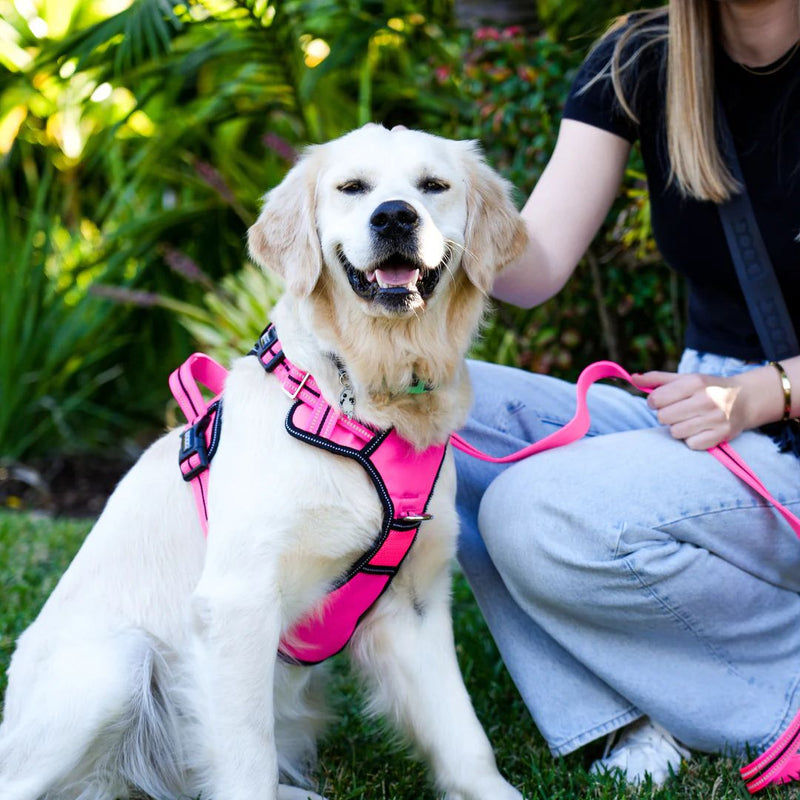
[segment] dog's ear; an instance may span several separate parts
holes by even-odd
[[[462,265],[471,282],[488,294],[499,270],[521,256],[527,243],[527,234],[525,226],[511,198],[513,187],[486,164],[476,143],[465,143],[464,159],[467,178],[467,222],[465,234],[465,249]]]
[[[312,147],[289,172],[280,184],[267,193],[260,216],[248,231],[249,252],[254,261],[280,275],[284,280],[288,291],[301,296],[307,296],[315,286],[322,270],[322,255],[315,222],[316,171],[314,154]]]

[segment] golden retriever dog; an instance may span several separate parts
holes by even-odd
[[[170,431],[152,445],[121,481],[83,545],[33,624],[20,637],[12,660],[0,736],[0,799],[5,800],[108,800],[138,796],[252,800],[320,798],[306,787],[325,713],[320,699],[325,667],[293,664],[278,656],[279,642],[297,621],[318,607],[339,577],[369,549],[382,525],[384,510],[372,481],[360,464],[287,435],[287,414],[294,403],[275,376],[266,373],[257,357],[235,360],[224,385],[222,434],[209,474],[208,535],[204,536],[192,493],[176,465],[181,431]],[[526,237],[506,184],[485,164],[473,143],[447,140],[420,132],[369,125],[322,146],[312,146],[268,197],[248,237],[252,258],[283,276],[286,291],[271,315],[287,359],[313,376],[327,404],[373,430],[393,429],[417,451],[446,442],[467,416],[471,394],[464,359],[497,270],[520,254]],[[371,712],[383,714],[406,735],[429,764],[436,787],[448,800],[520,800],[521,795],[501,777],[458,670],[449,609],[449,570],[457,535],[454,465],[447,452],[416,539],[393,581],[364,616],[346,650],[364,676]]]

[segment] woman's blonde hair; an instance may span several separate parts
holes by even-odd
[[[625,69],[637,60],[643,49],[667,39],[666,84],[666,123],[670,176],[683,194],[702,200],[721,202],[738,192],[739,186],[726,165],[717,145],[714,117],[714,23],[711,0],[670,0],[668,6],[641,14],[631,19],[623,18],[612,25],[612,30],[628,24],[616,42],[610,66],[611,77],[616,94],[624,110],[634,121],[638,120],[623,92],[623,76]],[[623,48],[646,26],[650,35],[642,37],[632,56],[623,59]]]

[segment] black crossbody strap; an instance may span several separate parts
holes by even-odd
[[[716,120],[719,130],[724,159],[743,191],[717,206],[733,261],[751,316],[767,359],[776,360],[800,354],[800,346],[769,256],[756,221],[729,127],[721,104],[717,98],[716,107]]]

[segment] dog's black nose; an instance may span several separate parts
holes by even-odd
[[[381,203],[375,210],[370,219],[371,228],[381,236],[390,237],[409,234],[417,227],[420,221],[418,214],[412,205],[402,200],[392,200]]]

